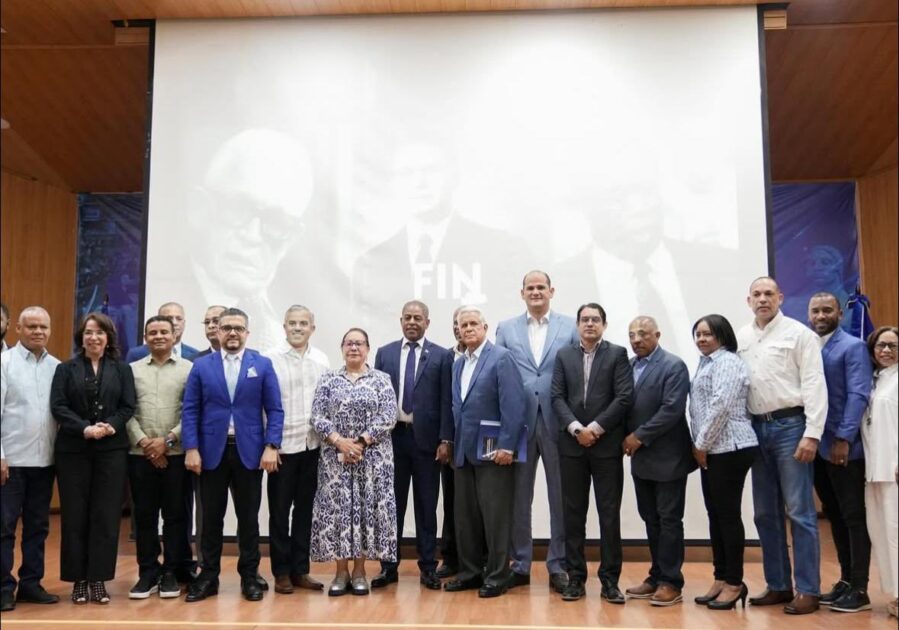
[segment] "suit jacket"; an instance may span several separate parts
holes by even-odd
[[[143,344],[132,348],[128,351],[126,361],[129,364],[149,356],[149,349],[147,345]],[[199,354],[198,350],[182,342],[181,349],[181,358],[192,360]]]
[[[685,412],[690,386],[689,373],[684,361],[658,346],[634,387],[634,401],[627,415],[626,426],[628,432],[633,433],[644,445],[631,455],[631,469],[633,476],[652,481],[673,481],[685,477],[697,467],[692,454],[692,441]],[[636,357],[631,360],[632,370]]]
[[[625,435],[624,422],[633,397],[633,378],[625,348],[603,340],[597,349],[592,363],[586,398],[584,392],[583,352],[579,345],[568,346],[557,353],[552,382],[552,403],[558,419],[561,433],[559,440],[559,451],[561,455],[578,457],[586,454],[592,457],[622,457],[621,444]],[[586,426],[595,421],[606,431],[591,448],[583,448],[566,429],[575,420]]]
[[[203,469],[210,470],[218,467],[225,449],[230,418],[233,414],[236,442],[241,461],[246,468],[253,470],[258,469],[265,444],[273,444],[280,447],[284,420],[279,383],[271,361],[254,350],[246,349],[242,360],[233,402],[229,396],[221,352],[210,354],[196,361],[191,370],[185,389],[182,414],[182,443],[185,450],[196,448],[200,451]]]
[[[544,419],[551,429],[550,435],[556,436],[558,423],[551,399],[552,378],[556,355],[561,348],[579,343],[579,336],[573,318],[550,311],[547,335],[542,355],[539,363],[535,362],[530,346],[527,321],[527,313],[500,323],[496,332],[496,345],[508,349],[512,354],[522,379],[526,397],[525,421],[528,428],[529,439],[534,436],[538,411],[542,411]]]
[[[525,397],[521,379],[510,352],[487,341],[483,347],[471,378],[465,400],[461,396],[461,376],[466,359],[457,360],[453,365],[452,400],[454,423],[454,465],[458,468],[467,464],[482,465],[494,465],[488,461],[479,461],[477,455],[477,440],[481,420],[499,421],[501,425],[497,448],[513,451],[517,448],[524,420]]]
[[[59,426],[55,447],[57,452],[70,453],[86,452],[91,449],[100,450],[128,449],[130,445],[126,425],[136,410],[136,395],[132,369],[128,364],[114,359],[104,358],[101,372],[100,389],[100,408],[99,420],[115,427],[115,434],[98,440],[86,439],[83,432],[91,423],[86,419],[89,415],[85,379],[90,369],[81,353],[71,359],[57,366],[51,386],[50,403],[51,411]]]
[[[828,410],[824,430],[819,443],[819,453],[825,459],[829,458],[832,444],[835,439],[843,439],[850,443],[850,460],[860,459],[864,457],[860,431],[861,422],[868,404],[872,381],[872,368],[865,342],[848,334],[838,327],[822,350],[822,355],[828,395]]]
[[[453,440],[451,384],[453,356],[452,352],[425,339],[414,379],[413,406],[414,437],[419,449],[435,452],[441,440]],[[403,376],[400,372],[403,339],[378,348],[374,368],[389,374],[395,394],[399,397],[400,385]],[[402,404],[398,397],[398,407]]]

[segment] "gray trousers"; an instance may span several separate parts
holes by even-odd
[[[526,462],[514,464],[515,476],[513,519],[510,553],[512,571],[521,574],[530,574],[533,552],[532,529],[532,506],[538,459],[542,457],[547,486],[550,520],[550,540],[546,561],[549,574],[566,572],[565,555],[565,533],[563,515],[562,487],[559,456],[557,444],[558,436],[558,427],[548,427],[542,412],[538,410],[535,433],[528,445],[528,456]]]

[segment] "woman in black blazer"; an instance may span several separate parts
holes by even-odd
[[[125,426],[134,413],[136,402],[134,381],[130,366],[120,360],[115,328],[111,319],[102,313],[90,313],[84,318],[75,335],[76,347],[81,348],[75,357],[57,367],[51,390],[51,411],[59,426],[55,454],[61,510],[61,580],[74,582],[72,597],[73,603],[84,604],[89,600],[102,604],[110,602],[103,582],[114,578],[125,481],[127,477],[127,451],[129,443]]]

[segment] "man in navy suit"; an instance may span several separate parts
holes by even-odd
[[[808,306],[808,320],[822,342],[822,356],[828,395],[828,411],[815,462],[814,484],[831,526],[841,571],[840,579],[829,592],[821,595],[820,603],[840,612],[857,612],[871,608],[867,592],[871,547],[867,530],[864,498],[865,478],[865,463],[860,432],[861,422],[867,407],[872,381],[872,368],[865,342],[849,335],[840,326],[842,311],[838,298],[831,293],[821,292],[812,296]]]
[[[550,519],[550,542],[546,560],[552,589],[561,594],[568,582],[565,563],[565,547],[561,477],[558,452],[559,426],[551,401],[552,372],[558,349],[578,343],[579,339],[573,318],[551,311],[549,304],[555,292],[547,272],[535,270],[526,274],[522,282],[521,296],[527,307],[526,313],[500,323],[496,335],[496,345],[508,349],[512,354],[521,376],[526,394],[526,422],[528,430],[528,461],[514,465],[516,478],[511,551],[513,586],[529,584],[533,551],[532,532],[532,505],[538,460],[542,457],[547,484]]]
[[[467,351],[453,366],[452,393],[454,425],[455,505],[459,571],[455,578],[444,585],[445,591],[460,591],[479,587],[479,597],[495,597],[503,594],[509,586],[510,579],[508,562],[514,487],[514,451],[520,441],[525,411],[525,395],[520,376],[511,353],[506,349],[495,346],[487,340],[487,324],[480,309],[470,306],[461,308],[458,315],[459,329]],[[484,420],[500,423],[495,447],[478,457],[481,425]]]
[[[239,309],[229,307],[219,318],[219,337],[222,349],[197,361],[191,371],[185,391],[182,418],[182,436],[186,468],[199,475],[203,499],[202,572],[188,590],[187,602],[199,601],[217,593],[222,549],[223,522],[231,486],[240,535],[238,568],[243,596],[250,601],[260,601],[264,593],[256,579],[260,559],[258,517],[262,493],[262,471],[277,473],[284,417],[278,380],[270,359],[245,347],[249,333],[247,315]]]
[[[394,486],[397,505],[398,537],[402,537],[410,483],[412,483],[420,583],[429,589],[439,590],[442,584],[436,574],[437,503],[439,494],[440,466],[449,462],[453,435],[451,397],[451,373],[453,356],[450,351],[423,338],[430,322],[428,306],[414,299],[403,306],[400,322],[404,338],[378,349],[374,367],[389,374],[398,402],[397,422],[392,432],[394,459]],[[382,562],[380,573],[372,579],[372,588],[378,588],[397,581],[398,562]]]
[[[688,368],[681,359],[663,349],[659,344],[661,333],[655,318],[640,315],[629,324],[629,341],[635,356],[631,361],[634,383],[634,402],[627,415],[626,424],[627,435],[622,444],[623,453],[631,458],[631,468],[639,513],[645,524],[652,562],[647,578],[639,585],[626,589],[627,597],[650,600],[650,605],[669,606],[682,602],[684,547],[684,533],[683,522],[688,474],[696,468],[685,412],[690,385]]]
[[[219,305],[211,305],[206,310],[203,321],[204,333],[210,345],[204,350],[200,351],[190,360],[195,360],[207,355],[220,351],[220,343],[218,337],[218,330],[219,318],[221,314],[227,307]]]
[[[198,350],[188,345],[181,342],[185,327],[185,313],[182,305],[176,302],[168,302],[159,307],[157,314],[171,318],[174,324],[175,344],[172,355],[185,359],[191,360],[198,354]],[[149,347],[145,344],[130,349],[127,355],[126,362],[130,364],[138,360],[148,357],[150,353]]]

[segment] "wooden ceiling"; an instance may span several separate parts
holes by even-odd
[[[298,15],[568,9],[596,7],[671,6],[755,4],[755,0],[152,0],[4,0],[0,6],[0,24],[6,31],[0,38],[0,114],[12,127],[2,132],[0,159],[5,170],[78,191],[136,191],[142,189],[148,58],[147,45],[115,45],[112,20],[159,18],[285,16]],[[897,24],[899,5],[895,0],[793,0],[788,9],[788,30],[766,32],[766,49],[772,173],[777,181],[850,178],[897,165]]]

